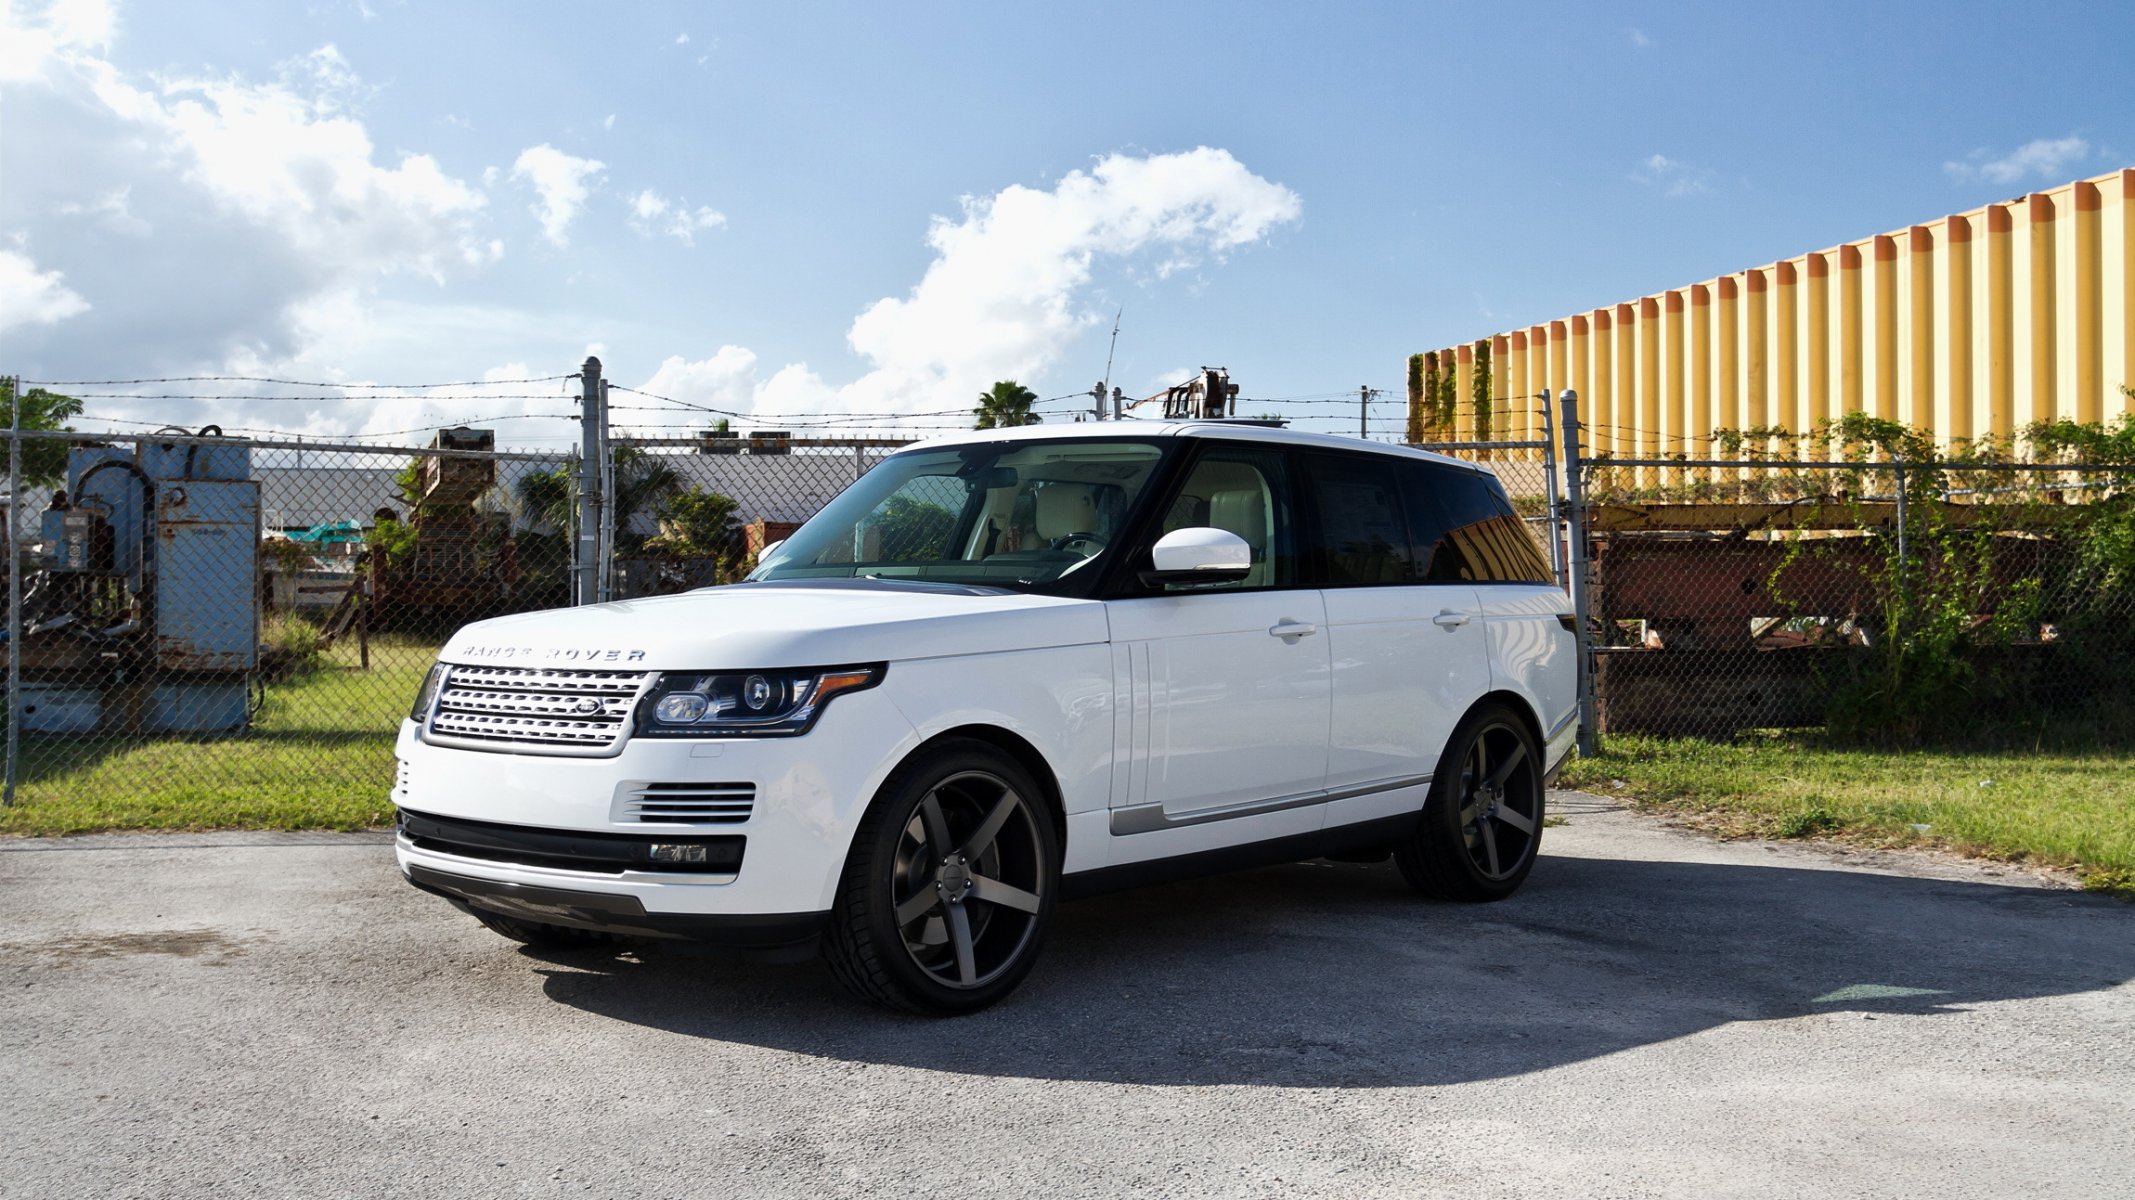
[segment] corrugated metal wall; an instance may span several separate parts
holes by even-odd
[[[1708,454],[1712,430],[1774,427],[1801,433],[1842,412],[1861,411],[1931,430],[1950,442],[2014,433],[2042,419],[2110,420],[2135,407],[2120,388],[2135,381],[2135,167],[1786,260],[1439,350],[1426,357],[1453,377],[1454,420],[1436,424],[1412,395],[1411,430],[1428,441],[1465,440],[1478,434],[1475,377],[1479,347],[1489,346],[1490,396],[1511,397],[1570,387],[1579,392],[1589,451],[1629,458]],[[1499,403],[1489,433],[1499,437],[1540,437],[1534,404]]]

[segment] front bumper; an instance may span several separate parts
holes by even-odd
[[[648,912],[636,896],[463,875],[404,860],[402,870],[410,885],[441,897],[468,911],[479,909],[516,919],[640,938],[675,939],[741,949],[770,949],[813,944],[828,920],[828,912],[757,914],[686,914]]]
[[[396,750],[400,769],[392,800],[411,820],[441,822],[450,828],[403,828],[395,856],[409,882],[494,911],[504,911],[502,897],[564,893],[596,899],[550,902],[546,917],[526,910],[516,915],[557,924],[577,909],[582,927],[622,930],[619,921],[655,936],[691,936],[757,921],[800,923],[829,910],[857,822],[888,771],[916,744],[916,734],[880,688],[841,697],[810,736],[723,741],[631,741],[612,757],[567,757],[478,751],[427,744],[404,722]],[[694,821],[655,820],[631,806],[647,789],[689,785],[750,791],[747,812]],[[663,861],[642,852],[652,843],[706,847],[699,861]]]

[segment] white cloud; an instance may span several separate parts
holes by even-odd
[[[1049,191],[1016,185],[989,196],[965,199],[959,218],[936,217],[927,236],[936,257],[908,295],[879,300],[854,319],[847,341],[872,367],[849,385],[833,386],[805,364],[789,364],[757,385],[754,363],[726,354],[726,370],[713,373],[730,396],[744,365],[753,390],[751,410],[759,419],[784,420],[818,412],[909,414],[959,409],[994,380],[1035,377],[1056,362],[1077,336],[1103,318],[1083,303],[1094,266],[1101,259],[1128,265],[1151,256],[1173,266],[1218,260],[1301,218],[1301,200],[1292,190],[1255,175],[1224,150],[1203,147],[1184,153],[1138,157],[1109,155],[1087,171],[1071,172]],[[680,388],[695,364],[671,359],[658,378]],[[698,399],[648,383],[645,389],[683,399]]]
[[[0,249],[0,334],[26,325],[51,325],[89,310],[89,302],[62,282],[63,274],[57,271],[40,271],[28,256],[12,250]]]
[[[1652,47],[1652,40],[1648,35],[1636,27],[1627,29],[1628,40],[1634,48],[1642,50]]]
[[[685,32],[677,35],[673,43],[675,46],[687,45],[690,41],[690,35]]]
[[[642,235],[665,234],[688,244],[693,244],[696,233],[725,226],[726,217],[716,210],[702,206],[691,208],[683,201],[671,201],[652,189],[644,189],[631,199],[631,227]]]
[[[727,412],[748,412],[757,394],[755,375],[758,356],[741,346],[724,345],[710,358],[692,361],[676,356],[668,357],[640,390]],[[697,418],[686,412],[654,417],[640,413],[650,419],[626,422],[617,416],[616,424],[642,425],[674,420],[691,421]],[[718,417],[706,413],[702,419],[707,426]]]
[[[1669,197],[1688,197],[1709,194],[1712,189],[1713,173],[1708,169],[1691,165],[1656,152],[1642,161],[1630,177],[1633,181],[1660,189]]]
[[[497,259],[503,247],[486,229],[487,195],[426,153],[381,154],[358,111],[369,92],[345,55],[327,45],[285,64],[272,79],[132,75],[105,59],[98,48],[113,30],[108,7],[76,2],[24,16],[0,7],[0,103],[7,110],[7,133],[0,143],[0,226],[37,256],[28,298],[15,298],[19,311],[69,316],[15,327],[9,356],[29,369],[80,370],[121,352],[143,369],[210,368],[242,355],[286,355],[299,347],[299,308],[318,296],[374,287],[394,275],[439,281]]]
[[[604,119],[602,123],[604,130],[613,130],[616,120],[616,114],[610,113]]]
[[[1981,180],[2002,185],[2018,183],[2028,178],[2036,178],[2045,182],[2060,182],[2091,154],[2091,144],[2079,135],[2053,139],[2036,139],[1998,158],[1990,158],[1990,150],[1975,150],[1964,162],[1944,162],[1945,173],[1959,180]]]
[[[568,244],[568,228],[582,210],[589,195],[588,180],[604,170],[604,164],[596,160],[575,157],[545,143],[525,150],[518,156],[511,173],[513,179],[529,183],[536,192],[537,202],[530,210],[540,219],[546,239],[560,247]]]

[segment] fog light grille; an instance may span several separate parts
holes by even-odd
[[[628,822],[711,824],[734,824],[747,821],[752,816],[756,785],[744,782],[650,782],[625,786],[616,819]]]

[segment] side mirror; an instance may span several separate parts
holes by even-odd
[[[1139,578],[1146,585],[1227,583],[1243,580],[1252,568],[1250,546],[1235,533],[1211,527],[1189,527],[1166,534],[1151,548],[1152,568],[1139,572]]]
[[[756,581],[763,571],[771,562],[774,555],[784,545],[784,539],[767,543],[758,553],[756,564],[745,578],[743,582],[751,582]]]

